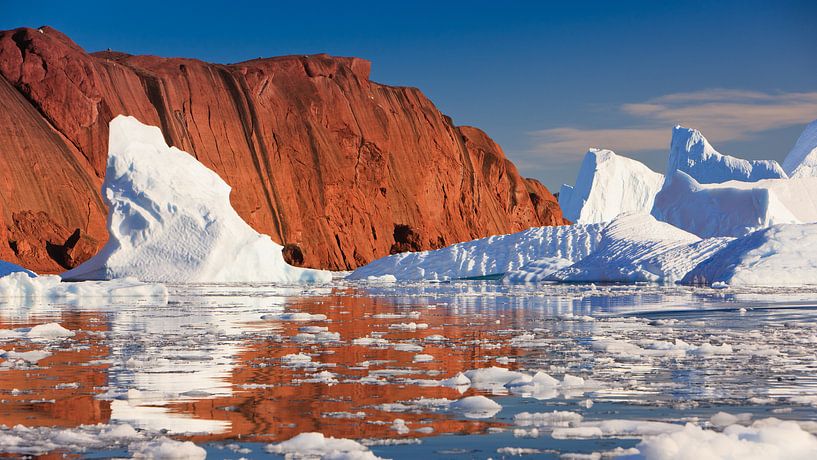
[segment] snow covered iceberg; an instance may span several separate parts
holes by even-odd
[[[648,214],[622,215],[609,224],[602,233],[601,241],[594,252],[570,266],[561,269],[544,278],[553,281],[586,282],[674,282],[680,280],[692,269],[728,244],[732,238],[711,238],[703,240],[694,235],[666,223],[657,221]]]
[[[734,240],[718,252],[697,266],[684,276],[682,282],[688,284],[702,284],[725,283],[731,286],[790,286],[817,285],[817,224],[803,224],[799,225],[777,225]]]
[[[131,277],[144,281],[181,282],[324,282],[331,280],[330,272],[297,268],[287,265],[281,253],[282,246],[254,230],[236,213],[229,201],[230,187],[216,174],[185,152],[167,145],[160,130],[143,124],[133,117],[118,116],[110,124],[109,152],[103,194],[109,209],[108,224],[109,240],[95,257],[62,275],[66,280],[105,279]]]
[[[658,219],[702,237],[723,236],[738,237],[777,224],[817,222],[817,178],[807,177],[792,179],[768,179],[754,182],[731,181],[715,184],[701,184],[684,172],[676,171],[674,177],[668,181],[656,197],[652,214]]]
[[[610,221],[620,214],[635,212],[648,212],[652,209],[654,198],[662,186],[664,176],[651,170],[643,164],[635,160],[620,156],[609,150],[591,149],[586,153],[574,186],[562,185],[559,195],[559,203],[566,218],[574,223],[585,224]]]
[[[604,224],[581,225],[546,227],[536,227],[517,233],[493,236],[453,245],[437,250],[397,254],[378,259],[352,272],[347,279],[364,280],[372,276],[392,275],[399,281],[432,280],[444,280],[498,276],[519,268],[531,262],[547,258],[568,260],[561,265],[581,259],[591,253],[598,244]]]
[[[809,177],[817,177],[817,119],[808,125],[801,134],[792,149],[788,154],[783,163],[783,168],[790,178]]]
[[[779,164],[773,160],[746,160],[723,154],[714,149],[700,131],[678,125],[673,129],[670,147],[670,151],[666,175],[666,183],[672,182],[677,171],[682,171],[702,184],[720,183],[733,180],[750,182],[754,182],[765,179],[787,178],[786,174]]]

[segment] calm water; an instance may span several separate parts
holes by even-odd
[[[587,421],[609,420],[706,421],[716,412],[817,422],[817,293],[764,291],[734,292],[646,286],[508,286],[489,281],[437,284],[356,285],[339,282],[336,287],[288,288],[269,286],[172,286],[168,303],[135,298],[116,305],[7,304],[0,306],[0,329],[11,330],[55,322],[77,334],[70,338],[40,341],[0,334],[0,350],[50,352],[39,361],[8,360],[0,364],[0,423],[9,429],[15,425],[55,428],[42,431],[40,447],[4,445],[0,434],[0,452],[79,453],[93,458],[129,454],[125,446],[105,448],[61,441],[60,432],[90,425],[127,423],[151,436],[165,434],[194,441],[208,449],[208,458],[270,457],[263,447],[305,432],[361,440],[382,457],[502,458],[508,446],[539,450],[525,458],[556,458],[565,453],[605,452],[637,445],[638,436],[606,436],[600,439],[553,439],[550,427],[514,420],[520,412],[571,411]],[[510,390],[504,386],[441,387],[439,382],[463,371],[493,366],[533,373],[540,370],[560,380],[567,374],[584,378],[588,386],[527,393]],[[447,409],[439,400],[451,400],[483,394],[503,406],[497,413],[480,419]]]

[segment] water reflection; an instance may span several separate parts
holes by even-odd
[[[456,399],[481,392],[440,386],[439,381],[465,370],[492,366],[584,376],[602,383],[591,391],[543,391],[533,395],[537,400],[590,398],[641,404],[674,404],[745,397],[787,397],[812,387],[814,334],[797,330],[815,325],[814,311],[761,310],[773,301],[767,296],[742,297],[686,288],[624,287],[506,286],[488,282],[393,285],[298,289],[263,286],[172,286],[170,302],[111,305],[46,305],[0,308],[0,329],[15,330],[54,321],[77,335],[41,344],[7,334],[0,344],[2,350],[49,351],[51,355],[33,363],[17,362],[0,370],[0,424],[65,427],[122,421],[142,429],[188,435],[196,441],[234,439],[274,442],[311,430],[342,438],[420,437],[450,433],[472,434],[508,424],[504,419],[471,420],[441,410],[395,410],[394,404],[426,398]],[[654,353],[656,343],[677,343],[678,338],[696,345],[730,343],[736,347],[730,355],[696,356],[680,349],[664,355]],[[769,351],[752,354],[737,347],[760,333]],[[626,348],[620,353],[595,347],[602,339]],[[797,385],[776,378],[782,373],[797,376]],[[757,309],[751,315],[740,317],[739,305]],[[395,426],[397,418],[404,420],[407,431]],[[502,387],[492,393],[509,393]],[[786,326],[796,318],[797,327]]]

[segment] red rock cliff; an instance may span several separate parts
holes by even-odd
[[[191,153],[233,185],[232,205],[255,229],[288,246],[288,258],[313,267],[348,270],[394,251],[427,249],[494,234],[518,231],[531,226],[565,223],[554,197],[538,182],[522,178],[497,144],[478,128],[456,127],[418,89],[383,85],[369,80],[369,61],[323,55],[278,57],[222,66],[191,59],[128,55],[114,52],[87,53],[59,31],[46,27],[0,32],[0,171],[3,175],[0,232],[0,257],[42,272],[58,272],[86,257],[106,241],[105,210],[99,191],[105,169],[109,120],[119,114],[133,115],[145,123],[160,126],[169,144]]]

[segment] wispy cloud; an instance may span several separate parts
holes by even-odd
[[[715,89],[700,91],[669,94],[640,102],[623,104],[616,109],[632,123],[618,128],[558,127],[531,132],[532,146],[530,154],[553,161],[572,162],[582,157],[587,148],[594,147],[608,148],[624,153],[663,150],[668,147],[671,127],[677,124],[700,129],[712,142],[724,142],[750,139],[759,133],[773,129],[805,124],[817,117],[817,92],[789,93],[767,93],[752,91]]]

